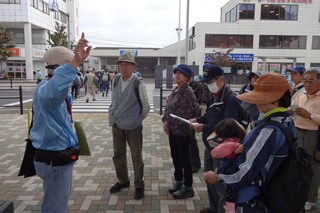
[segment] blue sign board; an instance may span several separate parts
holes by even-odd
[[[254,58],[254,54],[229,54],[230,57],[237,62],[253,62]],[[206,53],[205,56],[205,61],[209,61],[212,59],[208,56],[210,55],[214,55],[216,53]]]
[[[138,51],[136,50],[127,50],[123,49],[125,50],[120,50],[120,55],[124,54],[126,52],[131,52],[133,56],[136,56],[134,57],[138,56]]]
[[[254,54],[229,54],[229,56],[237,62],[253,62],[254,58]]]

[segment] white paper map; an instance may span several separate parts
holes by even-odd
[[[186,123],[191,124],[189,121],[189,120],[183,118],[176,115],[170,113],[170,117],[171,115],[172,117],[177,119]]]

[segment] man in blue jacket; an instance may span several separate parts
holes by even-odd
[[[203,74],[203,78],[202,82],[206,83],[207,86],[210,92],[207,103],[207,108],[206,113],[202,116],[190,120],[193,124],[194,127],[197,132],[202,132],[202,140],[206,147],[204,155],[204,172],[211,171],[215,171],[220,165],[220,161],[216,159],[212,159],[210,154],[212,147],[207,142],[207,138],[214,130],[217,123],[222,120],[226,118],[233,118],[239,121],[240,109],[239,100],[235,96],[235,95],[227,85],[224,81],[224,71],[219,67],[215,65],[210,65],[204,69]],[[202,209],[200,212],[203,213],[217,213],[224,212],[223,207],[223,200],[220,199],[224,193],[225,188],[223,184],[217,184],[213,185],[207,184],[208,197],[209,201],[209,208]]]
[[[41,81],[36,88],[33,97],[33,125],[30,131],[30,135],[33,147],[36,149],[34,163],[37,175],[43,180],[43,188],[44,196],[41,208],[41,212],[63,213],[68,211],[68,198],[71,191],[72,181],[72,176],[74,163],[78,158],[79,149],[77,146],[78,142],[77,137],[72,127],[72,121],[70,99],[68,99],[69,89],[78,73],[77,68],[82,61],[88,56],[91,49],[88,45],[88,41],[84,38],[83,32],[73,54],[69,49],[59,46],[50,48],[45,54],[44,58],[47,64],[48,74],[48,78]]]

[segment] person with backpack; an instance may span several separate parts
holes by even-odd
[[[287,135],[291,138],[295,138],[295,128],[293,122],[287,109],[290,105],[292,91],[286,78],[276,73],[269,73],[259,77],[254,86],[254,90],[237,96],[239,99],[248,103],[256,104],[260,112],[263,113],[262,119],[258,121],[257,126],[246,136],[242,142],[244,146],[244,153],[237,157],[223,162],[217,173],[211,172],[207,176],[206,181],[211,184],[216,184],[222,181],[229,187],[235,188],[238,192],[236,198],[236,211],[247,213],[261,213],[272,212],[279,213],[282,211],[275,211],[270,207],[274,203],[268,203],[268,200],[263,198],[264,193],[263,186],[269,187],[268,184],[277,177],[278,173],[286,169],[281,166],[289,156],[289,150],[291,145],[289,145]],[[290,189],[295,190],[295,186],[289,184],[287,191],[279,189],[279,191],[271,196],[273,196],[285,201]],[[293,210],[281,212],[299,213],[303,208],[303,204]],[[280,205],[295,205],[295,202],[287,203],[283,202],[279,204],[279,208],[291,208],[289,207]],[[294,193],[299,197],[299,192]],[[291,183],[289,179],[284,181]],[[294,170],[290,172],[298,172]],[[285,133],[282,129],[286,130]]]
[[[98,82],[98,77],[93,73],[93,69],[91,68],[90,67],[88,71],[84,78],[84,83],[87,89],[86,98],[86,103],[90,102],[89,101],[89,96],[91,96],[93,101],[96,101],[95,94],[96,96],[97,85],[96,87],[96,82]]]
[[[116,63],[118,64],[120,72],[121,73],[115,76],[113,84],[112,101],[109,110],[109,126],[112,127],[113,145],[114,154],[113,159],[114,166],[116,171],[117,181],[110,189],[110,193],[115,193],[130,186],[130,182],[127,164],[127,143],[130,149],[134,173],[134,185],[135,187],[134,198],[138,200],[142,199],[144,196],[144,165],[142,153],[143,143],[143,138],[142,133],[143,127],[142,123],[149,113],[150,108],[146,88],[142,80],[133,75],[133,72],[136,68],[136,63],[133,55],[129,52],[126,52],[121,55]],[[138,90],[134,89],[137,84]]]
[[[109,87],[110,77],[108,69],[107,69],[103,71],[101,81],[101,85],[102,97],[106,96],[107,98],[108,96]]]
[[[224,71],[218,66],[214,65],[210,65],[205,68],[203,72],[203,77],[202,82],[206,84],[210,92],[207,103],[207,108],[206,113],[201,116],[189,120],[192,124],[196,132],[202,132],[202,139],[205,146],[206,146],[204,154],[204,172],[211,171],[215,171],[220,165],[220,160],[216,159],[212,159],[210,152],[212,148],[210,146],[207,141],[207,137],[214,131],[218,122],[226,118],[233,118],[238,121],[240,121],[240,117],[241,111],[239,100],[236,98],[236,94],[231,90],[225,82],[224,75]],[[205,208],[200,211],[200,213],[217,213],[224,212],[223,206],[224,202],[222,198],[225,190],[225,186],[222,182],[214,185],[207,184],[207,188],[209,203],[209,208]]]

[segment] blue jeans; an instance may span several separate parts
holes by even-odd
[[[106,92],[106,95],[108,95],[109,87],[109,82],[103,82],[102,80],[102,92]]]
[[[34,161],[34,163],[37,175],[43,180],[43,188],[44,196],[41,208],[41,212],[50,213],[58,213],[56,212],[63,213],[68,212],[68,199],[71,191],[72,183],[72,179],[74,163],[68,164],[64,166],[57,166],[53,167],[45,163],[39,162]]]

